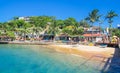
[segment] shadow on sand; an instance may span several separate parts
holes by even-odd
[[[115,48],[115,53],[114,51],[113,57],[109,57],[106,62],[104,66],[101,71],[101,73],[120,73],[120,48]]]

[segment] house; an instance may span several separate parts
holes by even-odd
[[[30,17],[26,16],[27,17],[18,17],[18,20],[24,20],[26,22],[30,22]]]
[[[96,26],[89,28],[85,28],[84,30],[84,34],[83,35],[87,41],[94,42],[102,41],[102,39],[104,36],[101,30],[100,31],[100,27],[97,27]]]

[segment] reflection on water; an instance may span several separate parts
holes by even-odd
[[[102,72],[100,71],[104,64],[105,63],[103,63],[99,61],[91,61],[90,59],[86,59],[81,57],[75,56],[69,54],[59,53],[53,50],[45,48],[43,48],[39,46],[31,45],[33,46],[29,45],[0,45],[0,73],[98,73]]]

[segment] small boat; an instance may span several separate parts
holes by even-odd
[[[101,44],[100,47],[103,48],[107,47],[107,44]]]

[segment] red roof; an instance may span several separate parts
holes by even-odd
[[[101,34],[83,34],[84,37],[94,37],[103,36]]]

